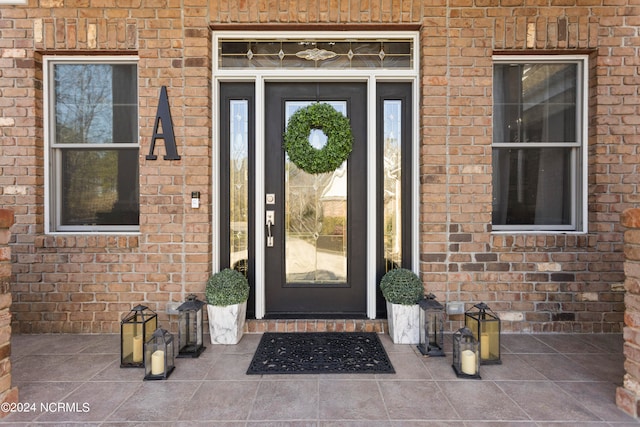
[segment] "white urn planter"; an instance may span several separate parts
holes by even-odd
[[[418,344],[420,339],[420,310],[418,304],[409,305],[395,304],[386,302],[389,334],[395,344]]]
[[[211,344],[237,344],[241,339],[243,335],[246,316],[247,301],[243,303],[225,306],[215,306],[207,303],[208,316]]]
[[[242,273],[230,268],[226,268],[212,275],[207,282],[205,292],[207,299],[207,309],[211,344],[237,344],[243,336],[246,314],[246,307],[250,289],[247,279]]]
[[[420,310],[418,302],[424,298],[424,289],[423,284],[419,276],[411,270],[404,268],[394,268],[385,273],[380,282],[380,288],[386,301],[389,334],[395,344],[419,344],[420,338]]]

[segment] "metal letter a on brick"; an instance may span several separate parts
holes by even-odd
[[[153,133],[149,154],[146,157],[147,160],[156,160],[157,156],[154,154],[155,144],[157,139],[164,139],[166,154],[164,157],[165,160],[180,160],[181,157],[178,155],[169,105],[166,86],[162,86],[159,99],[158,106]],[[162,133],[158,133],[158,129],[160,124],[162,125]]]

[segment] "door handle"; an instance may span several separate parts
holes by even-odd
[[[274,238],[272,232],[272,228],[275,224],[275,211],[273,210],[267,210],[266,213],[266,219],[267,235],[266,246],[269,247],[273,247],[274,245]]]

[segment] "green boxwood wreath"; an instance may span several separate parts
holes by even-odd
[[[284,137],[284,148],[288,154],[291,161],[300,169],[311,174],[319,174],[334,171],[347,159],[352,150],[353,140],[349,119],[326,103],[316,103],[300,109],[290,117]],[[312,128],[321,130],[327,135],[327,143],[321,149],[317,149],[310,144],[309,137]]]

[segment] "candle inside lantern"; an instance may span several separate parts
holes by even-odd
[[[481,359],[486,360],[490,358],[489,336],[488,334],[481,334],[480,340],[481,358]]]
[[[133,362],[142,362],[143,358],[143,337],[140,335],[138,335],[133,337]]]
[[[158,350],[151,354],[151,375],[160,375],[164,373],[164,351]]]
[[[464,374],[471,375],[476,375],[476,354],[471,350],[462,350],[460,354],[461,356],[461,370]]]

